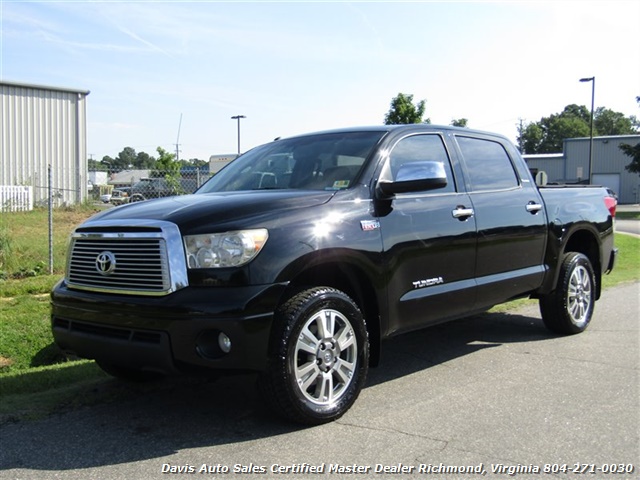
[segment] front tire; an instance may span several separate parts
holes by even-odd
[[[278,309],[275,316],[268,367],[259,380],[260,389],[267,402],[277,413],[295,422],[316,425],[332,421],[342,416],[354,403],[365,383],[368,371],[369,355],[369,345],[365,321],[355,302],[343,292],[329,287],[314,287],[293,296]]]
[[[590,261],[585,255],[575,252],[565,254],[562,264],[557,286],[555,291],[540,298],[539,304],[543,322],[548,329],[554,332],[564,334],[573,334],[580,333],[587,328],[592,318],[594,308],[596,291],[595,275]]]

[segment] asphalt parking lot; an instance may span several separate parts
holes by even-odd
[[[592,326],[580,336],[558,337],[545,331],[535,305],[507,314],[487,314],[396,338],[384,344],[382,366],[371,371],[368,384],[353,408],[339,421],[310,429],[280,422],[263,408],[250,375],[210,382],[187,380],[169,381],[153,391],[132,389],[129,400],[100,404],[38,420],[6,424],[0,427],[0,479],[115,479],[198,478],[353,479],[357,478],[518,479],[632,479],[640,476],[640,338],[638,325],[640,283],[609,289],[598,304]],[[465,473],[450,473],[463,468]]]

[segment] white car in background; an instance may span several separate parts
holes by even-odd
[[[114,189],[111,196],[110,201],[113,205],[120,205],[129,202],[129,193],[131,189],[126,187],[119,189]]]

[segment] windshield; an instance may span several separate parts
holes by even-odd
[[[273,189],[339,190],[348,188],[354,184],[367,158],[386,131],[359,131],[349,132],[317,134],[276,141],[253,149],[239,157],[215,175],[199,189],[196,193],[224,192],[248,190]]]

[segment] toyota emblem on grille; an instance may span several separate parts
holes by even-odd
[[[96,269],[101,275],[110,275],[115,270],[116,266],[116,260],[115,256],[112,252],[108,251],[104,251],[97,255],[95,263]]]

